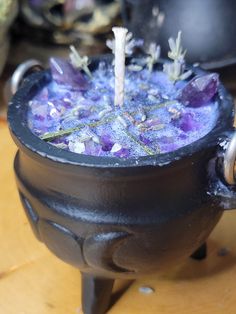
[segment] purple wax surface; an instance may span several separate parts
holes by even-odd
[[[133,66],[126,69],[125,90],[125,101],[123,107],[114,107],[114,72],[112,64],[108,65],[101,62],[90,78],[83,72],[73,69],[71,64],[65,60],[51,59],[52,81],[46,86],[30,101],[27,119],[30,130],[36,135],[42,138],[49,136],[46,140],[58,148],[85,155],[117,157],[124,158],[161,154],[174,151],[203,137],[211,131],[215,125],[218,118],[218,103],[215,98],[218,89],[219,81],[217,74],[207,74],[200,77],[195,77],[188,81],[174,83],[169,80],[166,74],[161,71],[150,72],[145,68],[140,70]]]

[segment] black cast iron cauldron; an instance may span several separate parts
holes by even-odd
[[[199,62],[207,69],[217,68],[236,63],[236,44],[235,40],[236,26],[235,11],[236,13],[236,1],[232,0],[222,1],[224,0],[129,0],[122,0],[123,6],[123,18],[126,25],[136,36],[145,39],[145,42],[158,42],[163,49],[163,55],[166,55],[168,51],[168,38],[177,36],[178,29],[183,31],[183,44],[187,49],[187,59],[189,63]]]
[[[233,101],[222,85],[219,89],[220,114],[216,126],[208,135],[192,144],[173,152],[161,155],[128,159],[96,157],[80,155],[56,148],[33,135],[26,125],[27,102],[51,79],[49,70],[30,75],[9,104],[8,119],[12,136],[19,149],[15,159],[14,166],[20,197],[35,234],[53,253],[66,262],[79,268],[82,274],[83,308],[85,314],[102,314],[106,311],[115,278],[133,278],[166,270],[187,257],[204,258],[206,251],[205,241],[223,214],[223,210],[231,208],[231,202],[225,193],[231,194],[230,188],[217,178],[216,156],[222,156],[222,149],[219,144],[231,134],[233,122]],[[98,65],[94,60],[93,67]]]

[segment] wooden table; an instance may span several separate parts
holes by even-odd
[[[78,270],[64,263],[51,254],[41,243],[37,242],[34,237],[20,203],[15,185],[12,165],[16,148],[11,139],[8,132],[6,122],[0,120],[0,238],[0,257],[0,314],[81,314],[80,292],[80,274]],[[236,314],[236,212],[226,212],[209,240],[209,254],[207,259],[201,262],[188,259],[167,273],[159,277],[145,278],[132,283],[118,281],[116,284],[113,305],[108,313],[113,314],[228,314]],[[143,294],[138,289],[143,286],[151,287],[156,291],[150,294]],[[223,247],[225,256],[220,256],[219,252]]]

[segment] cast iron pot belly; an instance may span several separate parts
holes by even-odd
[[[26,120],[27,102],[51,79],[49,71],[32,74],[16,94],[9,106],[8,119],[12,136],[19,149],[14,164],[18,187],[22,203],[35,234],[58,257],[68,263],[79,268],[82,274],[83,288],[83,308],[85,314],[103,314],[107,309],[114,279],[119,278],[132,278],[164,271],[194,253],[193,258],[204,258],[206,251],[205,241],[219,220],[223,212],[221,197],[210,192],[212,181],[219,181],[213,171],[208,171],[208,164],[213,164],[219,150],[219,138],[223,139],[229,136],[233,122],[233,101],[221,84],[219,92],[220,115],[216,126],[207,136],[190,145],[171,153],[133,159],[104,158],[80,155],[56,148],[34,136],[28,128]]]

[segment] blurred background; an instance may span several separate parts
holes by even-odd
[[[55,56],[68,57],[68,46],[72,44],[79,50],[82,55],[91,55],[100,54],[106,52],[106,39],[111,29],[112,25],[121,25],[121,2],[112,0],[6,0],[0,0],[0,69],[1,79],[0,90],[1,94],[0,109],[0,115],[3,120],[6,115],[6,105],[7,101],[4,97],[4,87],[6,82],[19,64],[29,59],[36,59],[42,62],[46,66],[50,56]]]

